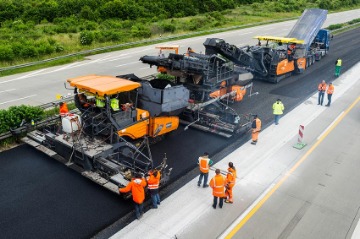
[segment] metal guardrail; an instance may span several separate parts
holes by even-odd
[[[174,36],[161,37],[153,39],[149,39],[133,42],[126,43],[103,47],[93,49],[65,55],[47,59],[39,61],[26,63],[13,66],[6,67],[0,68],[0,72],[22,68],[41,64],[54,61],[56,60],[68,58],[68,57],[86,55],[98,52],[105,51],[118,48],[133,46],[148,43],[153,43],[180,38],[186,38],[203,34],[210,33],[222,32],[232,30],[255,26],[268,24],[278,22],[297,19],[297,17],[293,17],[291,18],[286,18],[275,20],[266,21],[259,23],[254,23],[235,26],[224,28],[219,28],[208,30],[201,31],[185,34],[174,35]]]
[[[20,126],[7,132],[0,134],[0,141],[9,138],[18,134],[24,133],[46,125],[47,123],[52,121],[58,118],[60,116],[56,115],[55,116],[51,116],[45,119],[38,122],[36,122],[34,126],[27,124],[22,125],[24,126]],[[72,97],[67,97],[62,99],[51,102],[37,106],[45,110],[56,106],[61,102],[66,102],[68,103],[73,101],[75,99]],[[74,112],[78,110],[77,109],[70,112],[72,113],[76,113]]]

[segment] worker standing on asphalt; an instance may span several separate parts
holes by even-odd
[[[226,178],[226,184],[225,195],[227,198],[225,202],[228,203],[233,203],[233,195],[232,188],[234,187],[236,180],[236,170],[232,162],[229,162],[228,166],[229,166]]]
[[[198,182],[198,187],[200,187],[202,180],[204,177],[203,188],[205,188],[209,186],[207,183],[208,181],[208,177],[210,166],[213,162],[208,156],[210,155],[206,152],[205,151],[204,155],[199,157],[198,161],[200,172],[200,174]]]
[[[152,200],[153,206],[152,204],[152,208],[156,209],[160,203],[159,189],[160,179],[161,176],[159,171],[155,170],[151,170],[149,173],[149,177],[147,177],[148,189],[149,189]]]
[[[276,99],[278,100],[273,104],[273,110],[275,125],[278,125],[279,123],[280,116],[283,114],[284,106],[280,99]]]
[[[65,102],[60,102],[59,107],[60,105],[59,111],[60,115],[67,115],[65,114],[69,113],[68,106],[67,108],[67,103]]]
[[[338,58],[335,63],[335,75],[337,78],[340,74],[342,64],[342,60],[339,58]]]
[[[327,106],[329,107],[331,103],[331,99],[334,91],[334,87],[332,83],[329,83],[329,85],[327,91],[328,102],[326,106]]]
[[[142,217],[143,213],[143,202],[145,198],[145,193],[144,189],[146,186],[146,182],[144,178],[139,174],[137,173],[128,184],[126,187],[118,189],[120,193],[126,193],[131,191],[135,207],[135,210],[136,218],[139,219]]]
[[[256,114],[255,116],[254,114],[254,118],[252,122],[252,140],[251,144],[256,145],[257,141],[258,141],[258,137],[259,133],[261,130],[261,121]]]
[[[323,105],[324,96],[327,86],[325,81],[323,80],[318,86],[319,95],[318,96],[318,105]]]
[[[220,170],[218,169],[215,170],[216,175],[212,178],[210,182],[210,186],[213,190],[213,196],[214,196],[212,208],[216,209],[217,204],[219,198],[219,207],[222,208],[223,204],[223,200],[225,196],[224,189],[225,191],[225,188],[226,180],[224,176],[220,174]]]

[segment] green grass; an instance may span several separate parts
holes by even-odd
[[[39,61],[51,58],[79,52],[81,51],[95,49],[101,47],[112,46],[124,43],[140,41],[146,39],[152,42],[134,44],[130,46],[124,46],[96,52],[84,55],[73,56],[27,67],[9,70],[0,71],[0,76],[3,76],[26,72],[53,66],[71,63],[71,62],[84,60],[86,56],[105,52],[114,51],[156,43],[167,42],[164,38],[169,37],[173,40],[184,39],[190,37],[206,35],[210,33],[223,32],[226,28],[235,27],[232,29],[240,29],[252,26],[267,24],[270,22],[278,22],[290,19],[294,19],[302,14],[298,11],[290,12],[274,12],[262,9],[262,4],[253,4],[230,10],[225,10],[221,12],[213,12],[191,17],[176,18],[163,20],[155,22],[147,21],[142,20],[144,25],[150,29],[152,35],[148,38],[134,37],[129,33],[131,30],[131,24],[127,23],[130,26],[124,26],[119,32],[129,37],[116,41],[100,42],[95,39],[93,43],[89,46],[79,44],[79,37],[80,33],[67,33],[55,34],[52,32],[47,33],[39,31],[35,34],[42,42],[46,41],[53,45],[60,44],[63,50],[59,52],[55,52],[49,55],[38,57],[23,59],[16,59],[10,62],[0,62],[0,67],[6,68],[10,66]],[[55,26],[51,23],[35,25],[35,30],[44,29],[44,27]],[[172,32],[164,32],[163,26],[173,26]],[[317,7],[313,4],[309,4],[305,7]],[[337,11],[347,10],[350,8],[344,8]],[[159,37],[160,33],[162,37]]]

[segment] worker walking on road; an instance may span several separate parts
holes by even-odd
[[[338,58],[335,63],[335,76],[337,77],[339,76],[341,71],[342,61],[340,58]]]
[[[334,91],[334,87],[332,83],[329,83],[329,85],[327,91],[328,103],[325,105],[329,107],[331,103],[331,99]]]
[[[212,178],[210,182],[210,186],[213,190],[213,194],[214,198],[213,199],[213,204],[212,206],[215,210],[217,205],[219,198],[219,207],[222,208],[223,206],[223,200],[225,196],[224,189],[225,191],[225,188],[226,180],[224,176],[220,174],[220,170],[218,169],[215,170],[216,175]]]
[[[276,99],[278,100],[273,104],[273,110],[275,125],[278,125],[279,123],[280,116],[283,114],[284,106],[280,99]]]
[[[323,80],[318,86],[319,95],[318,96],[318,105],[323,105],[324,96],[327,86],[325,81]]]
[[[225,195],[227,198],[225,202],[228,203],[233,203],[233,194],[232,190],[235,184],[236,180],[236,170],[232,162],[229,162],[228,166],[229,166],[226,178],[226,184]]]
[[[261,121],[256,114],[255,116],[254,114],[254,118],[252,122],[252,140],[251,144],[256,145],[257,141],[258,141],[258,137],[259,133],[261,130]]]
[[[204,155],[199,157],[198,161],[200,172],[200,174],[198,182],[198,186],[200,187],[202,180],[204,177],[203,188],[205,188],[209,186],[207,183],[208,181],[209,168],[210,170],[210,165],[212,165],[213,161],[207,156],[210,155],[206,152],[205,151]]]
[[[135,207],[135,210],[136,218],[139,219],[142,217],[143,213],[143,204],[145,197],[145,192],[144,188],[146,187],[146,182],[144,178],[139,174],[136,174],[135,176],[127,186],[123,188],[120,188],[119,191],[121,193],[126,193],[131,191]]]
[[[159,171],[155,170],[151,170],[149,173],[149,177],[147,178],[148,188],[149,189],[152,200],[153,206],[152,204],[152,208],[156,209],[160,203],[159,189],[160,179],[161,176]]]

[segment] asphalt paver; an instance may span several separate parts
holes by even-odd
[[[101,187],[45,155],[26,145],[22,146],[0,153],[0,186],[1,190],[0,203],[0,219],[1,237],[8,238],[89,238],[127,215],[131,214],[133,209],[131,201],[125,201],[117,195]],[[334,37],[329,55],[313,65],[303,74],[290,77],[277,84],[273,84],[255,80],[253,90],[260,93],[247,98],[233,106],[238,112],[258,114],[265,127],[273,123],[272,105],[279,97],[285,105],[285,113],[294,108],[315,92],[320,81],[324,80],[328,82],[335,80],[334,73],[335,61],[339,56],[343,61],[343,73],[359,61],[360,44],[355,41],[360,38],[360,31],[356,29]],[[217,155],[226,155],[233,149],[232,144],[240,145],[249,139],[249,134],[238,136],[228,139],[191,129],[184,131],[182,126],[180,129],[166,136],[164,140],[151,146],[155,163],[159,163],[166,152],[169,166],[173,168],[172,181],[180,185],[190,181],[193,177],[180,177],[191,171],[196,171],[197,164],[197,157],[206,151],[211,155],[216,155],[215,162],[222,158]],[[113,228],[112,230],[119,230],[122,228]],[[258,140],[261,142],[261,132]],[[126,220],[133,220],[132,216]],[[117,224],[120,227],[124,224]]]

